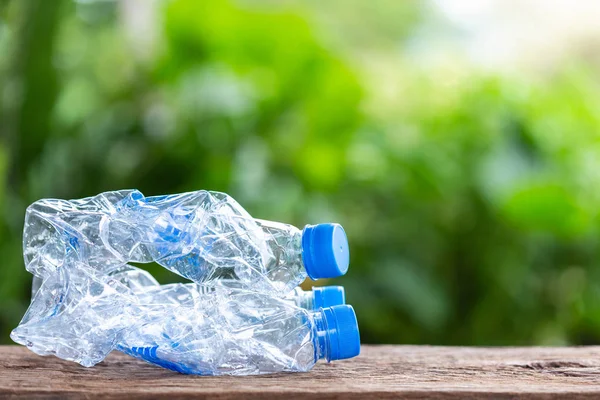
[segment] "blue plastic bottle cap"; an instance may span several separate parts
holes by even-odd
[[[327,224],[307,225],[304,229],[302,237],[302,257],[305,269],[309,277],[314,280],[322,278],[333,278],[343,275],[347,272],[349,264],[349,248],[347,238],[344,230],[341,225],[332,223],[325,223]]]
[[[313,293],[313,308],[316,310],[325,307],[329,307],[337,305],[341,305],[345,304],[345,292],[343,286],[324,286],[322,287],[313,287],[312,291]]]
[[[330,307],[323,308],[323,313],[327,327],[327,333],[329,346],[328,353],[328,361],[351,358],[360,354],[360,338],[357,319],[352,306],[348,305],[339,305]]]

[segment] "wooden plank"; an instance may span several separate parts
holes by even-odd
[[[153,366],[118,353],[111,354],[106,361],[92,368],[87,368],[52,357],[40,357],[21,346],[0,346],[0,397],[25,396],[35,398],[81,398],[132,399],[146,397],[192,398],[196,399],[209,398],[281,398],[292,399],[305,397],[354,399],[383,398],[433,399],[506,398],[549,399],[553,398],[588,399],[600,398],[600,347],[556,348],[485,348],[406,346],[363,346],[362,354],[355,359],[319,365],[309,373],[246,377],[203,377],[182,375]]]

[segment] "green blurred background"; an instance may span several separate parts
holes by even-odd
[[[351,268],[346,277],[330,281],[344,285],[359,317],[362,340],[367,343],[417,343],[478,345],[585,344],[600,343],[600,53],[598,20],[600,9],[594,2],[476,1],[238,1],[154,0],[91,1],[0,0],[0,343],[9,343],[8,333],[18,323],[29,302],[31,277],[24,269],[21,248],[24,211],[29,203],[44,197],[79,198],[121,188],[137,188],[148,195],[207,189],[228,192],[256,217],[296,224],[338,221],[345,227],[351,242]],[[149,270],[164,284],[178,277],[152,265]]]

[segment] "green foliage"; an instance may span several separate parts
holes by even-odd
[[[65,2],[48,6],[44,0],[3,3],[0,28],[0,125],[3,135],[0,147],[0,249],[5,263],[0,272],[0,326],[4,343],[29,302],[30,278],[22,266],[20,240],[24,210],[29,203],[43,197],[78,198],[109,190],[135,187],[147,194],[172,193],[203,188],[228,192],[258,218],[279,220],[299,225],[334,220],[343,224],[351,241],[351,270],[337,282],[347,286],[348,300],[357,308],[363,341],[377,343],[488,344],[525,344],[592,343],[600,338],[598,215],[600,156],[600,92],[597,80],[585,66],[567,68],[539,80],[481,74],[473,69],[436,68],[423,70],[403,54],[368,55],[374,59],[357,61],[354,39],[385,48],[386,40],[378,41],[377,20],[381,32],[409,35],[419,11],[414,5],[390,6],[405,22],[395,26],[391,15],[360,8],[373,29],[361,25],[347,37],[319,32],[311,20],[332,5],[258,7],[250,2],[202,2],[186,0],[168,1],[160,11],[159,41],[149,57],[143,57],[130,39],[116,2]],[[178,279],[157,266],[147,267],[162,283]],[[340,16],[340,24],[358,18],[348,10]]]

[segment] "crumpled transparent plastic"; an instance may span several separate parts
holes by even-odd
[[[41,355],[51,354],[89,366],[99,363],[114,349],[179,372],[202,374],[248,374],[308,370],[319,358],[340,359],[357,354],[358,333],[355,316],[350,306],[339,306],[311,311],[298,307],[300,292],[291,290],[307,276],[302,257],[303,232],[290,225],[253,219],[237,202],[225,194],[202,191],[169,196],[145,197],[137,190],[122,190],[79,200],[45,199],[33,204],[27,209],[24,232],[24,257],[26,269],[34,275],[31,304],[20,324],[11,334],[11,338]],[[127,263],[153,261],[198,283],[160,286],[150,274]],[[345,234],[339,227],[341,242],[325,240],[325,249],[335,256],[323,263],[325,273],[344,273],[348,263]],[[353,341],[349,351],[339,350],[340,333],[345,330]],[[317,253],[308,255],[315,261],[324,232],[315,230],[310,239],[317,237]],[[337,328],[338,319],[346,325]]]
[[[132,266],[126,266],[117,272],[107,275],[81,264],[75,264],[74,268],[50,275],[43,279],[24,318],[11,334],[12,339],[41,355],[53,355],[91,367],[101,361],[114,349],[163,367],[187,374],[216,375],[224,374],[241,375],[269,373],[288,371],[308,371],[320,358],[331,359],[329,339],[323,309],[310,311],[297,306],[292,298],[278,298],[261,293],[223,287],[216,290],[200,290],[197,284],[175,284],[160,286],[147,272]]]
[[[130,285],[136,294],[145,298],[152,297],[152,301],[158,303],[163,302],[172,303],[175,301],[179,304],[189,305],[197,303],[204,294],[215,294],[224,297],[228,296],[231,292],[244,291],[244,289],[236,289],[235,286],[228,282],[221,286],[205,286],[194,283],[176,283],[161,285],[156,281],[156,285],[140,285],[137,281]],[[282,299],[287,301],[296,306],[308,310],[318,310],[319,308],[345,304],[343,292],[343,288],[338,286],[324,286],[305,291],[301,288],[297,287]],[[342,294],[333,299],[329,298],[323,299],[322,295],[318,297],[316,292],[323,289],[327,290],[333,289],[338,293],[341,289]]]
[[[330,359],[329,338],[323,310],[309,311],[298,307],[287,301],[260,293],[236,290],[232,290],[226,297],[215,292],[198,296],[196,292],[181,294],[193,301],[175,306],[166,314],[157,314],[152,318],[146,318],[145,322],[127,330],[118,343],[117,350],[157,365],[183,373],[206,375],[246,375],[293,371],[309,371],[319,359]],[[185,292],[190,288],[182,285],[176,288]]]
[[[102,193],[96,196],[78,200],[45,199],[35,202],[27,209],[24,232],[24,257],[27,270],[41,278],[78,263],[85,263],[89,268],[106,273],[111,273],[129,262],[146,263],[154,261],[174,272],[195,282],[208,285],[224,280],[237,281],[239,286],[283,297],[307,277],[302,258],[302,231],[290,225],[253,219],[232,197],[222,193],[201,191],[165,196],[144,197],[137,189]]]

